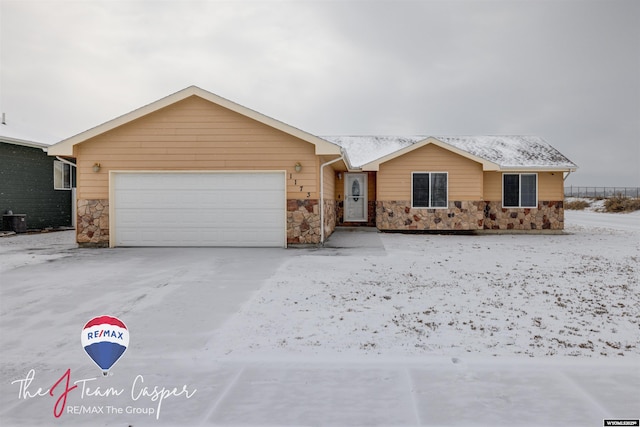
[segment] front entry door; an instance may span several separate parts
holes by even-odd
[[[367,173],[345,173],[345,199],[344,222],[367,222]]]

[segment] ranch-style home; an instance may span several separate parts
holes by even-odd
[[[329,237],[337,225],[372,225],[383,231],[426,232],[484,232],[491,231],[550,232],[563,230],[563,179],[578,167],[540,138],[525,136],[442,137],[434,136],[391,137],[318,137],[201,89],[192,86],[49,147],[48,153],[77,163],[77,241],[80,246],[256,246],[285,247],[289,244],[319,244]]]

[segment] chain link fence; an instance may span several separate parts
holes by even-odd
[[[601,198],[608,198],[616,196],[621,196],[631,198],[640,198],[640,187],[601,187],[579,186],[569,186],[564,188],[565,197]]]

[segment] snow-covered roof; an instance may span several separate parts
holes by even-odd
[[[347,154],[350,162],[353,167],[359,167],[365,164],[391,154],[426,138],[423,136],[321,136],[323,139],[343,147]]]
[[[496,165],[501,170],[524,168],[559,169],[576,170],[577,166],[540,137],[515,135],[507,136],[434,136],[416,135],[414,136],[325,136],[321,138],[339,145],[343,147],[347,153],[353,167],[357,168],[370,166],[382,163],[428,143],[433,143],[474,159],[482,160],[483,163]]]
[[[477,156],[498,164],[503,168],[524,167],[556,167],[574,169],[578,167],[543,139],[536,136],[523,136],[516,135],[512,136],[463,136],[437,137],[437,139]]]

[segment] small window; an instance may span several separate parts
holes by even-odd
[[[448,174],[445,172],[412,172],[412,207],[417,208],[448,208]]]
[[[503,174],[503,207],[518,207],[537,208],[537,174]]]
[[[71,165],[56,160],[54,163],[54,189],[58,190],[62,190],[71,189]]]

